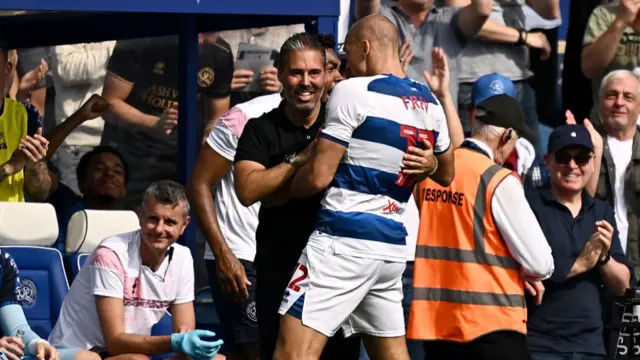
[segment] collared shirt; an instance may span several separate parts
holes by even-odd
[[[314,229],[324,192],[309,197],[300,199],[293,199],[282,205],[273,207],[261,206],[258,216],[258,223],[255,236],[256,242],[256,252],[255,261],[258,266],[275,267],[293,269],[309,238]],[[288,119],[285,113],[286,101],[282,101],[279,107],[257,118],[249,120],[245,126],[238,143],[234,161],[250,161],[262,164],[267,170],[281,164],[288,155],[300,153],[312,143],[318,134],[324,122],[325,116],[325,106],[323,102],[317,121],[309,128],[295,125]]]
[[[596,230],[596,221],[607,220],[615,229],[616,225],[613,209],[606,203],[592,197],[584,190],[582,196],[582,207],[575,218],[568,208],[557,201],[548,184],[538,189],[527,191],[527,198],[552,249],[556,269],[551,278],[544,282],[545,292],[541,306],[529,305],[528,338],[530,350],[535,352],[582,353],[605,355],[602,314],[603,308],[603,299],[601,274],[596,267],[584,273],[568,279],[569,272],[591,236]],[[616,230],[613,236],[611,251],[612,257],[619,262],[627,264]]]
[[[522,185],[516,174],[505,178],[501,183],[496,186],[491,203],[491,211],[497,226],[514,259],[522,266],[523,273],[534,278],[545,279],[552,275],[554,268],[553,259],[550,248],[540,227],[526,199]],[[484,143],[475,139],[466,139],[464,144],[485,154],[493,160],[493,154],[489,147]]]

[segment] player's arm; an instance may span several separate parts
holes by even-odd
[[[292,197],[301,198],[307,197],[322,191],[330,184],[337,170],[339,164],[347,148],[340,141],[336,141],[325,135],[321,134],[314,153],[312,153],[310,160],[297,172],[291,184],[289,192]]]
[[[330,184],[338,168],[340,162],[350,142],[353,132],[360,124],[364,117],[358,117],[359,111],[357,102],[353,100],[353,95],[366,89],[359,87],[360,83],[346,80],[337,84],[333,90],[326,107],[326,121],[324,129],[320,133],[315,150],[310,157],[309,161],[298,171],[291,184],[289,191],[291,197],[305,197],[320,192]]]
[[[455,166],[452,142],[449,133],[447,121],[444,111],[441,107],[434,107],[434,115],[436,119],[436,124],[438,132],[438,135],[433,146],[433,153],[437,161],[437,168],[434,174],[433,174],[428,177],[443,187],[447,187],[453,180],[455,176]]]
[[[266,168],[269,161],[269,151],[268,140],[260,123],[262,119],[258,118],[249,121],[246,126],[240,138],[235,158],[234,175],[235,180],[234,185],[237,196],[241,204],[248,207],[279,190],[286,182],[292,178],[299,166],[294,160],[293,164],[283,162],[269,169]]]
[[[0,258],[0,265],[2,268],[2,276],[0,288],[0,331],[7,336],[13,336],[19,331],[23,332],[24,353],[34,355],[36,354],[36,345],[40,342],[46,342],[37,335],[29,326],[18,298],[19,271],[12,258],[5,252]]]
[[[91,268],[93,280],[93,293],[101,329],[107,351],[112,356],[127,354],[139,354],[154,355],[172,352],[171,336],[151,336],[125,333],[124,316],[124,268],[118,256],[110,249],[102,247],[98,249],[91,264]]]

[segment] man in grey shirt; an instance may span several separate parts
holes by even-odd
[[[516,88],[516,94],[525,112],[527,124],[537,135],[539,131],[539,123],[537,114],[535,92],[528,82],[533,75],[529,68],[530,63],[529,53],[531,48],[540,50],[540,54],[543,60],[549,58],[551,47],[543,32],[526,32],[525,27],[525,15],[522,7],[527,4],[542,17],[548,19],[554,19],[560,16],[559,0],[494,0],[489,20],[483,26],[477,37],[469,42],[461,58],[460,86],[458,96],[460,116],[463,121],[463,127],[465,131],[470,131],[470,124],[466,121],[465,110],[471,106],[471,89],[473,84],[479,77],[491,73],[499,73],[513,81]],[[464,6],[470,4],[470,0],[445,0],[446,6]],[[534,139],[527,139],[535,146],[536,152],[540,152],[538,141]]]
[[[448,59],[450,75],[450,92],[455,102],[458,97],[458,79],[460,71],[460,57],[467,42],[478,33],[491,13],[492,5],[492,0],[472,0],[469,5],[461,8],[443,8],[435,7],[432,0],[399,0],[395,3],[378,0],[356,0],[356,19],[375,13],[380,13],[392,21],[398,29],[403,42],[409,41],[411,55],[401,59],[408,62],[407,71],[407,76],[416,81],[424,82],[423,71],[432,72],[432,50],[436,47],[442,48]]]

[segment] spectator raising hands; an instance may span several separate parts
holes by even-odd
[[[40,65],[34,69],[33,69],[20,78],[18,92],[16,97],[20,100],[28,99],[31,92],[39,87],[40,83],[46,75],[49,70],[48,64],[45,60],[41,60]]]
[[[400,62],[405,73],[406,74],[408,70],[408,67],[414,55],[413,54],[411,43],[409,39],[405,39],[401,45],[399,49],[399,52]]]
[[[34,169],[38,163],[46,158],[49,142],[42,134],[42,128],[39,128],[33,136],[28,135],[22,139],[18,148],[26,157],[27,159],[26,165],[27,169]]]

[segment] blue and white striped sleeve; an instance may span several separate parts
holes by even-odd
[[[334,142],[348,148],[354,130],[358,127],[363,120],[357,106],[357,98],[364,98],[364,94],[359,92],[367,90],[360,87],[360,83],[350,80],[344,80],[336,85],[332,92],[326,107],[326,118],[324,127],[320,134],[321,137]]]

